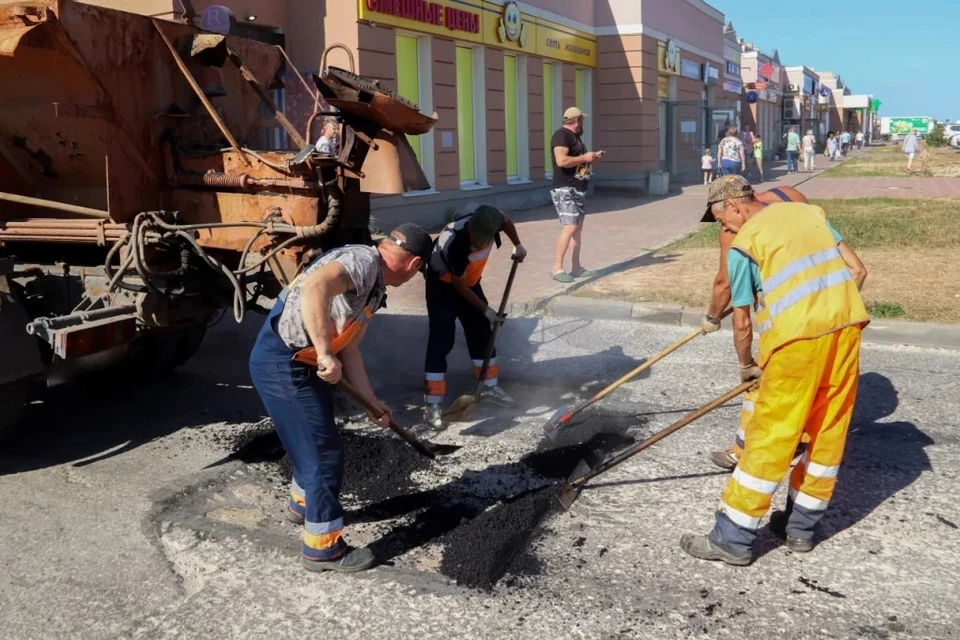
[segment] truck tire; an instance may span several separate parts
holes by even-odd
[[[0,385],[0,442],[12,435],[29,399],[30,382],[25,378]]]

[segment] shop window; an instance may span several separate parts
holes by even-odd
[[[397,73],[396,78],[397,94],[419,105],[420,112],[433,113],[432,53],[429,36],[418,36],[399,33],[396,36],[396,57]],[[406,135],[429,183],[434,184],[434,132],[420,136]]]
[[[575,71],[575,99],[577,108],[590,116],[592,109],[592,71],[589,69],[577,68]],[[588,117],[584,123],[583,141],[587,149],[592,149],[592,120]]]
[[[545,62],[543,65],[543,109],[544,149],[544,168],[546,177],[552,177],[552,155],[551,142],[554,129],[553,94],[553,64]]]
[[[527,74],[527,59],[522,56],[505,55],[504,60],[504,85],[506,152],[506,170],[508,182],[526,181],[529,176],[529,145]]]
[[[463,189],[486,187],[486,115],[482,100],[486,93],[485,82],[484,52],[482,48],[457,45],[455,61],[456,72],[458,146],[460,183]],[[481,100],[479,106],[476,100]]]

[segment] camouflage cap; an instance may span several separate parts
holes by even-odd
[[[714,222],[716,219],[711,210],[712,205],[718,202],[724,202],[726,199],[737,198],[755,194],[753,188],[747,180],[741,176],[737,175],[727,175],[715,180],[710,184],[708,192],[708,200],[704,215],[700,222]]]

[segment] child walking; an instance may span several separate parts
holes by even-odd
[[[708,147],[704,152],[704,154],[701,159],[701,165],[703,177],[703,184],[707,185],[712,182],[714,169],[713,160],[710,149]]]

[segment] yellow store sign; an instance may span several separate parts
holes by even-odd
[[[658,72],[663,74],[680,75],[680,70],[681,60],[680,51],[672,40],[667,40],[666,42],[658,41],[657,62]]]
[[[512,0],[497,2],[484,0],[359,0],[359,19],[370,22],[508,50],[550,58],[589,67],[597,66],[596,37],[570,27],[522,12],[522,4]]]

